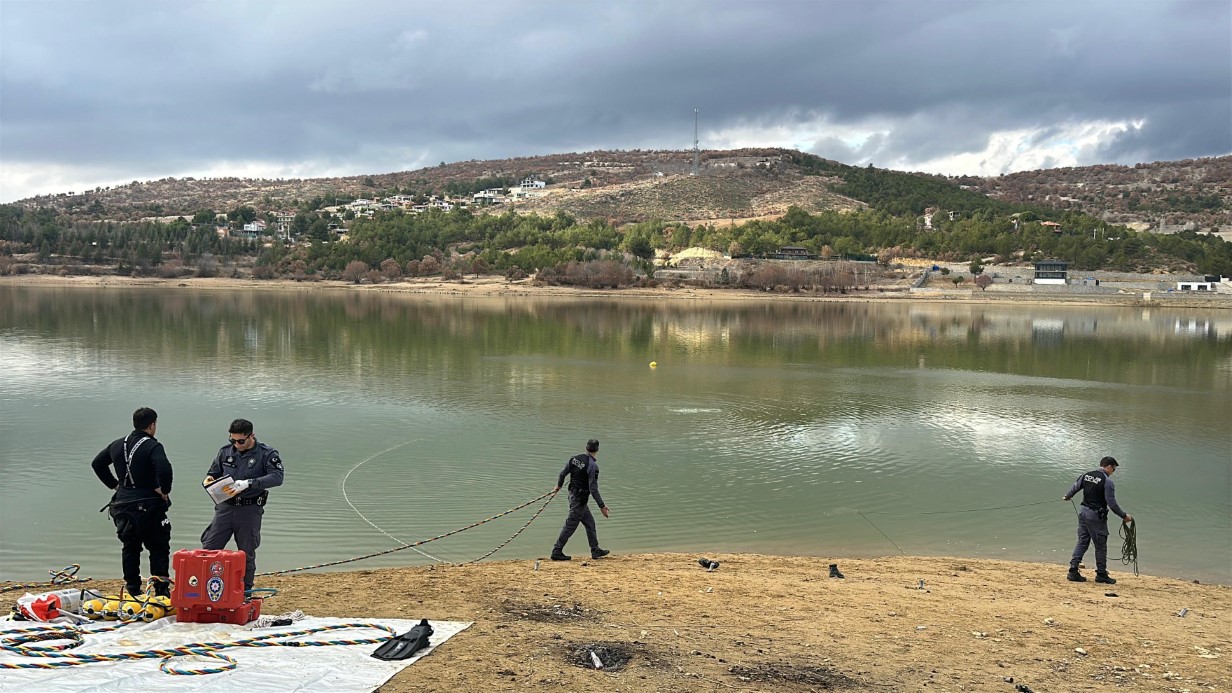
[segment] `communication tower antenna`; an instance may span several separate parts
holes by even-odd
[[[699,157],[698,124],[698,115],[699,111],[695,107],[694,111],[695,117],[695,132],[693,152],[693,161],[691,173],[690,175],[697,175],[699,171]]]

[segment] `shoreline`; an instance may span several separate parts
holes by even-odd
[[[1157,307],[1232,310],[1232,296],[1206,296],[1155,294],[1150,302],[1143,301],[1141,292],[1118,294],[1009,293],[968,290],[929,289],[912,292],[900,287],[888,287],[844,294],[779,293],[741,289],[718,289],[686,286],[645,288],[595,289],[532,284],[528,279],[513,282],[491,275],[457,281],[423,278],[402,279],[382,284],[356,284],[334,280],[298,281],[287,279],[213,278],[169,278],[110,276],[63,276],[38,274],[0,276],[0,285],[43,287],[120,288],[179,288],[215,290],[353,291],[392,295],[500,298],[578,298],[731,301],[775,301],[861,303],[935,303],[976,305]]]
[[[1013,691],[1019,683],[1033,690],[1225,690],[1232,686],[1232,648],[1227,635],[1232,612],[1232,588],[1115,571],[1116,585],[1066,582],[1064,565],[950,557],[817,558],[747,554],[705,554],[721,563],[718,571],[705,571],[694,554],[655,553],[563,562],[521,560],[259,577],[258,585],[280,590],[262,606],[264,616],[299,610],[313,616],[462,620],[475,624],[380,688],[385,693],[425,690],[519,690],[523,689],[676,691],[777,690],[946,690]],[[590,650],[602,651],[612,662],[600,672],[587,663]],[[832,561],[846,575],[842,580],[828,577]],[[90,583],[101,589],[120,585],[113,581]],[[623,666],[610,653],[630,657]]]

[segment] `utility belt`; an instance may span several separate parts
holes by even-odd
[[[251,498],[234,497],[225,501],[224,504],[235,506],[264,506],[267,502],[268,492],[263,492],[261,495]]]
[[[1082,507],[1089,509],[1097,513],[1098,517],[1101,519],[1106,519],[1109,513],[1109,508],[1107,505],[1101,506],[1095,506],[1084,503],[1083,502]]]

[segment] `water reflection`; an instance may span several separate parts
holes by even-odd
[[[365,524],[341,497],[340,480],[359,460],[374,458],[347,478],[348,499],[377,526],[406,541],[452,529],[542,493],[579,436],[604,438],[606,484],[621,518],[604,527],[624,551],[703,547],[802,553],[878,553],[888,547],[855,512],[910,507],[943,510],[987,506],[989,498],[1053,499],[1094,460],[1111,451],[1127,461],[1122,475],[1127,509],[1152,522],[1158,573],[1175,569],[1228,581],[1232,431],[1232,332],[1225,314],[1166,309],[803,302],[725,302],[429,297],[342,291],[95,290],[1,285],[0,290],[0,435],[37,441],[39,466],[11,446],[0,446],[5,501],[0,510],[0,570],[34,578],[48,567],[39,547],[58,542],[66,552],[114,564],[110,531],[92,516],[100,490],[84,465],[138,404],[153,403],[167,419],[163,439],[186,484],[205,468],[224,423],[246,412],[289,462],[289,481],[271,506],[265,565],[291,567],[389,547],[389,537]],[[1072,539],[1069,506],[993,513],[964,524],[947,515],[885,528],[895,541],[913,553],[953,552],[1049,560]],[[500,528],[485,528],[439,548],[448,559],[473,558],[504,538]],[[555,519],[534,526],[503,555],[537,555],[557,528]],[[194,528],[210,511],[187,489],[176,506],[176,527]],[[44,518],[32,528],[23,519],[52,502],[90,510]],[[416,559],[400,554],[382,565]],[[49,488],[48,474],[65,482]]]

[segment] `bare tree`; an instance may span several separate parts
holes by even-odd
[[[420,262],[420,274],[423,276],[430,276],[435,275],[441,272],[442,265],[439,259],[432,255],[425,255]]]
[[[355,260],[347,264],[342,273],[342,280],[358,284],[365,275],[370,269],[366,262]]]
[[[201,254],[197,261],[197,265],[196,276],[201,277],[212,277],[217,276],[219,270],[219,266],[215,256],[211,253],[206,252]]]
[[[380,271],[384,278],[390,280],[395,280],[402,277],[402,270],[397,261],[388,258],[380,264]]]

